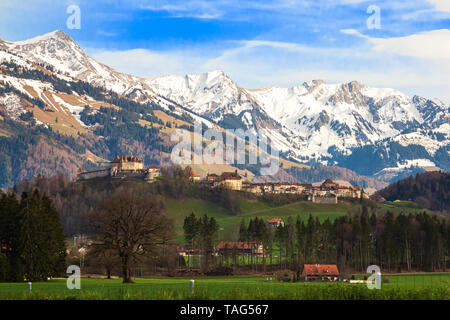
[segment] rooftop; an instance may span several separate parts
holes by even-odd
[[[309,264],[305,264],[304,267],[303,274],[304,274],[308,276],[318,276],[322,275],[337,276],[340,274],[336,265],[329,265]]]
[[[129,162],[135,162],[142,163],[142,161],[136,157],[134,156],[116,156],[113,160],[112,162],[114,163]]]

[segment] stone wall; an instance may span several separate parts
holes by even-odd
[[[81,180],[86,180],[95,178],[106,177],[110,176],[110,170],[109,168],[107,169],[94,171],[88,172],[83,172],[78,174],[78,179]]]
[[[333,197],[329,196],[319,196],[313,195],[312,197],[312,201],[313,203],[330,204],[337,204],[338,202],[338,200],[336,196]]]

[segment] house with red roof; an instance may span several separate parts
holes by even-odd
[[[281,226],[284,227],[284,221],[282,219],[278,218],[273,218],[275,219],[272,219],[268,221],[268,225],[272,227],[277,227]]]
[[[340,275],[337,265],[314,264],[304,264],[303,270],[301,275],[306,281],[311,280],[321,280],[336,281],[339,279]]]
[[[196,171],[192,170],[190,172],[190,180],[194,182],[199,182],[201,178],[199,174]]]

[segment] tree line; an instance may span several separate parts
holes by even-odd
[[[201,256],[200,266],[201,272],[207,272],[212,264],[216,263],[214,254],[215,247],[218,237],[219,226],[214,218],[210,217],[206,214],[198,218],[194,213],[192,213],[185,218],[183,226],[184,234],[186,242],[186,248],[192,252],[197,252],[198,256]],[[193,261],[191,261],[191,255],[188,255],[188,261],[187,265],[189,269],[191,268]]]
[[[0,281],[44,281],[49,277],[60,276],[65,273],[65,263],[66,253],[65,238],[58,212],[48,196],[36,190],[31,193],[23,192],[19,200],[15,193],[0,194]]]
[[[268,264],[272,268],[298,270],[305,264],[337,264],[340,270],[364,272],[368,266],[374,264],[389,272],[410,271],[444,271],[447,266],[447,258],[450,253],[450,220],[425,213],[413,214],[395,214],[389,211],[385,214],[369,214],[368,207],[363,207],[361,214],[342,216],[332,221],[328,218],[322,221],[310,214],[306,221],[300,217],[295,220],[290,216],[284,226],[272,227],[268,225],[266,220],[257,217],[246,222],[242,220],[239,229],[238,241],[247,242],[256,242],[262,244],[264,248],[264,254],[252,253],[245,263],[253,268],[262,265],[264,270]],[[186,242],[188,249],[194,247],[200,237],[199,227],[191,227],[199,224],[199,220],[193,214],[185,219],[184,227]],[[238,252],[231,249],[231,256],[226,259],[212,260],[218,264],[224,261],[228,266],[231,260],[235,266],[239,266]],[[203,250],[200,254],[207,255],[208,251]]]

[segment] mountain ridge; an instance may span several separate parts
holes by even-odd
[[[355,81],[337,84],[329,84],[322,80],[311,80],[289,88],[273,86],[254,89],[242,88],[221,70],[212,70],[206,73],[181,76],[172,75],[160,77],[144,78],[118,72],[86,55],[71,37],[58,30],[28,40],[15,42],[0,41],[0,64],[14,62],[23,67],[38,69],[64,81],[75,82],[82,81],[98,87],[102,87],[143,106],[150,104],[158,109],[153,112],[165,119],[161,129],[167,124],[167,119],[184,126],[192,125],[194,121],[201,121],[208,127],[224,129],[242,128],[268,136],[285,159],[310,165],[321,164],[344,167],[350,169],[359,168],[355,164],[355,154],[372,155],[375,161],[365,164],[370,169],[363,173],[373,177],[384,169],[392,169],[390,174],[396,170],[411,169],[416,167],[405,167],[405,163],[419,164],[424,163],[449,171],[450,116],[448,107],[438,99],[429,99],[415,95],[411,97],[395,89],[385,88],[372,88]],[[55,127],[58,119],[48,120],[50,114],[45,109],[52,109],[57,113],[62,112],[67,121],[65,130],[86,132],[101,124],[94,122],[88,125],[80,119],[83,109],[87,106],[94,107],[93,113],[100,112],[94,108],[115,104],[97,101],[88,95],[72,94],[70,87],[65,95],[41,79],[24,79],[0,70],[0,79],[17,90],[30,101],[24,104],[24,98],[10,92],[0,95],[0,104],[5,105],[6,113],[17,120],[26,110],[30,110],[29,104],[40,100],[48,107],[33,109],[34,115],[38,123],[49,124]],[[140,124],[151,125],[147,120],[139,120]]]

